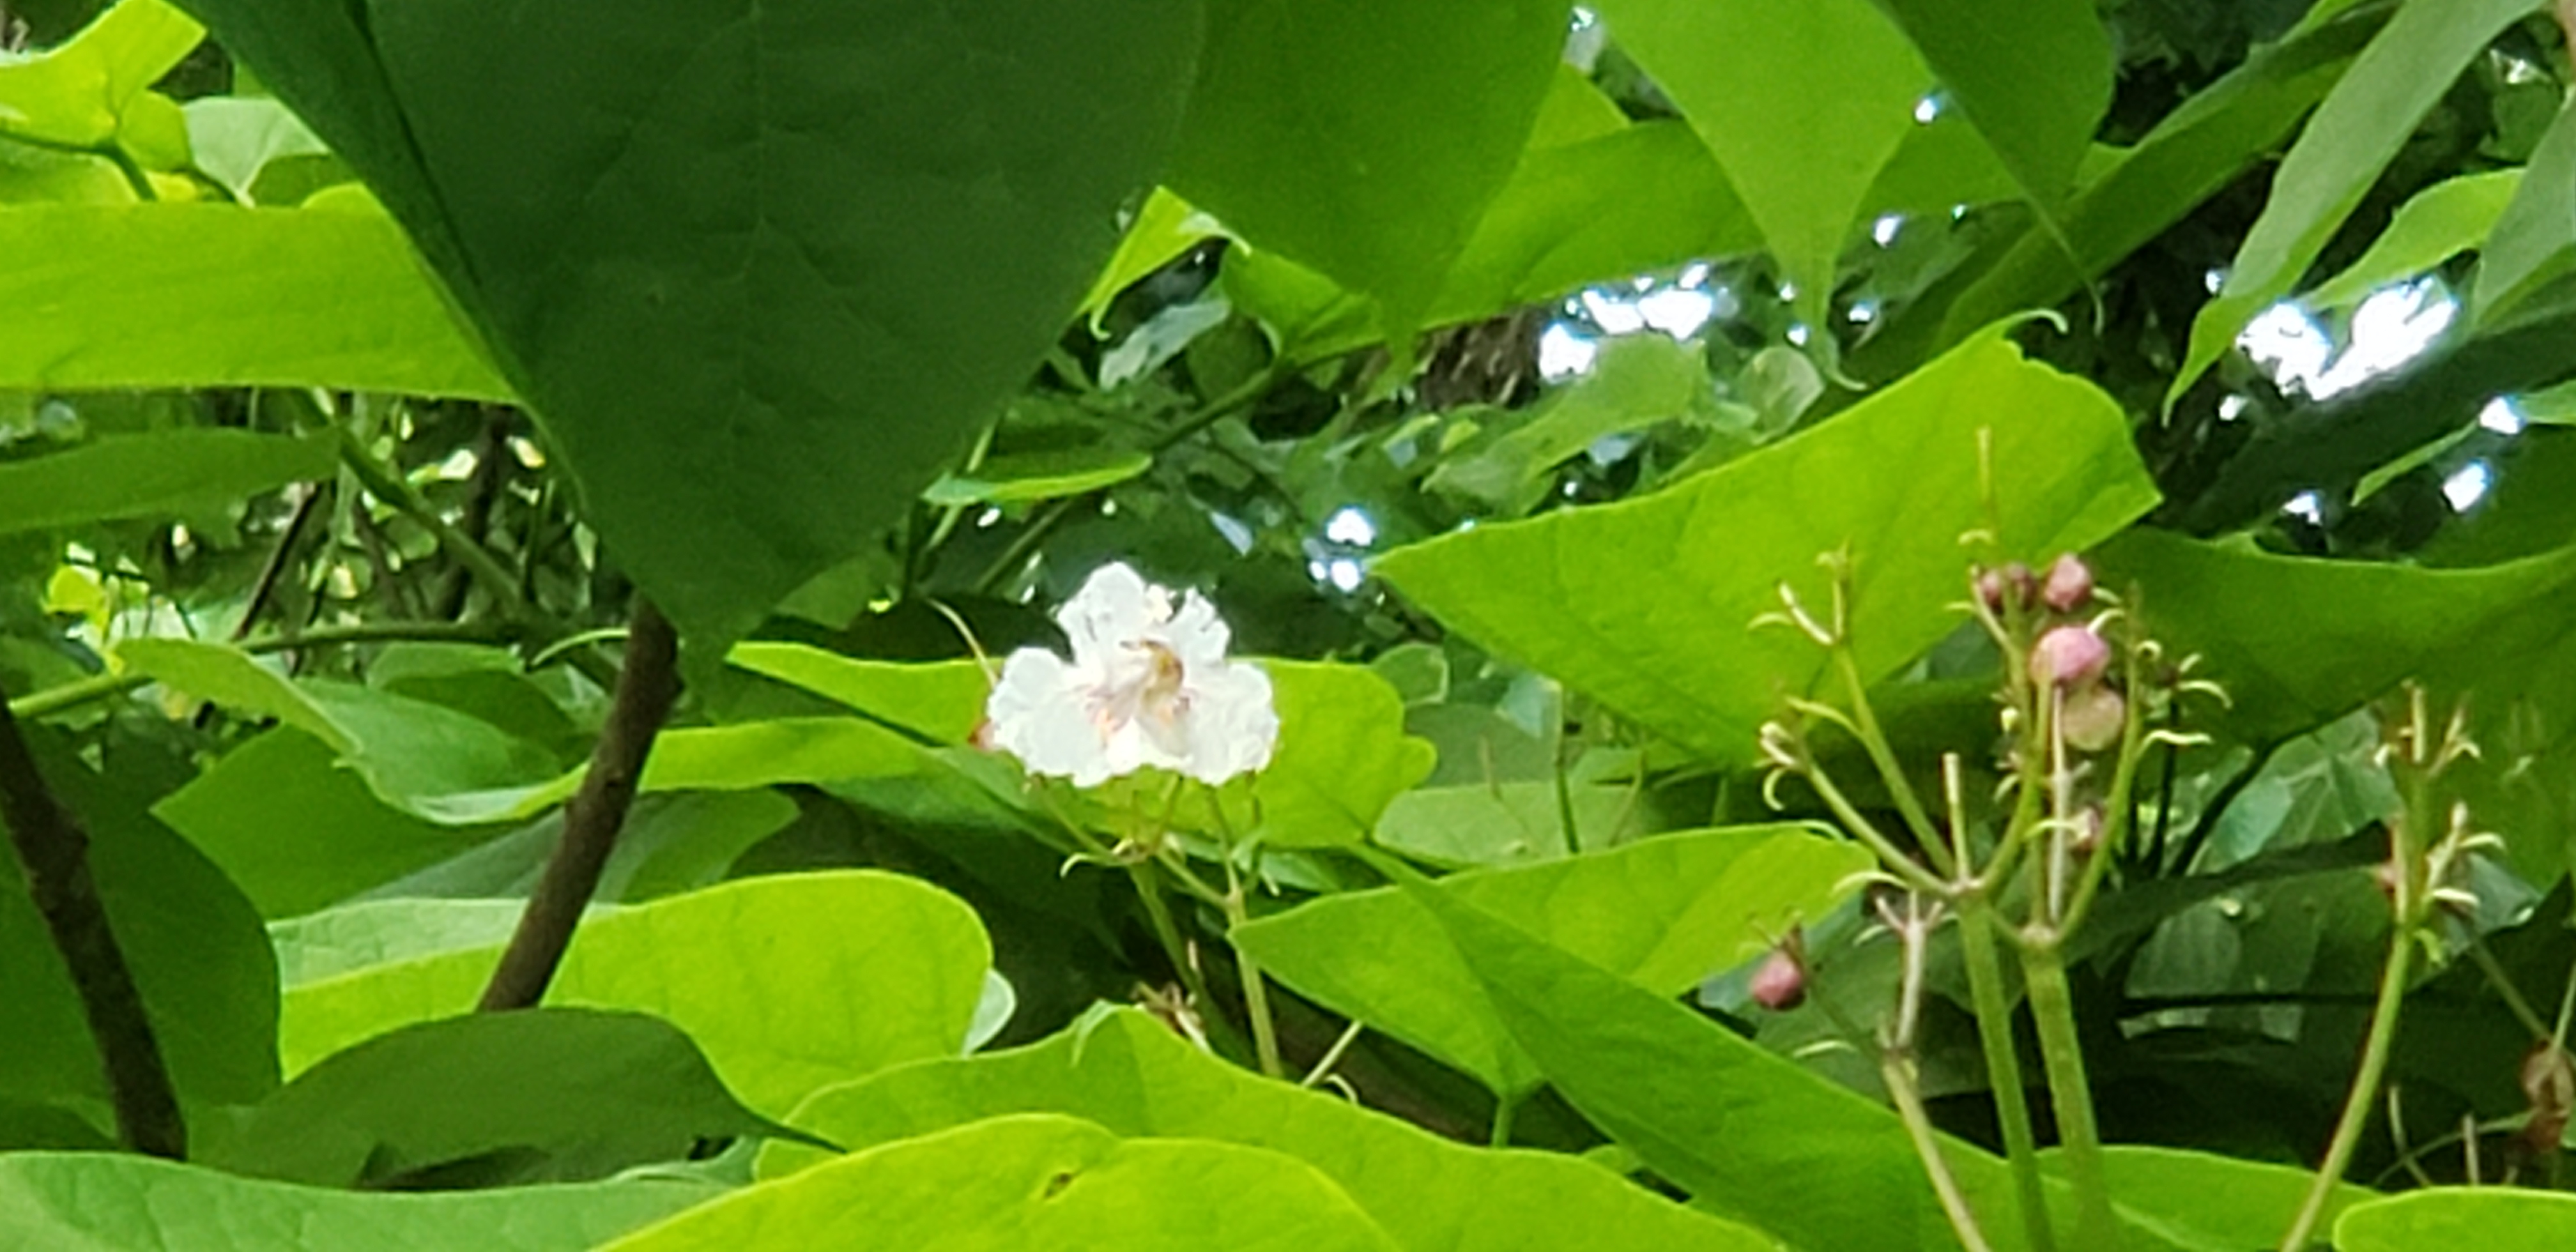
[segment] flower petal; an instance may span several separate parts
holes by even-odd
[[[1190,675],[1183,691],[1188,704],[1188,758],[1179,767],[1191,776],[1213,785],[1241,773],[1260,770],[1270,763],[1280,729],[1270,677],[1255,664],[1234,662],[1204,668]]]
[[[1093,710],[1092,691],[1083,671],[1048,651],[1026,647],[1011,654],[986,705],[993,745],[1014,755],[1033,773],[1071,777],[1077,786],[1092,786],[1122,771],[1112,768]]]
[[[1174,616],[1156,632],[1159,639],[1190,669],[1223,665],[1230,640],[1230,630],[1208,600],[1194,590],[1186,595]]]
[[[1120,650],[1156,626],[1153,590],[1138,573],[1124,563],[1114,562],[1096,569],[1072,598],[1059,607],[1055,618],[1069,640],[1077,664],[1099,664],[1103,657]]]

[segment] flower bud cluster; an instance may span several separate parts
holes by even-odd
[[[2119,740],[2127,714],[2124,696],[2106,680],[2113,657],[2112,645],[2082,616],[2094,607],[2096,588],[2093,573],[2082,559],[2070,553],[2059,556],[2042,574],[2016,563],[1978,574],[1976,591],[1990,612],[2006,620],[2036,614],[2046,623],[2024,659],[2029,677],[2045,698],[2058,700],[2058,726],[2069,745],[2083,751],[2099,751]]]

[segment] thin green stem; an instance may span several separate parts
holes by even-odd
[[[1937,897],[1948,895],[1949,886],[1900,850],[1845,796],[1821,766],[1812,766],[1799,775],[1807,780],[1846,829],[1879,857],[1885,868],[1908,886]]]
[[[2349,1164],[2377,1096],[2393,1046],[2403,998],[2411,978],[2413,953],[2416,942],[2413,926],[2401,924],[2394,931],[2361,1060],[2324,1158],[2281,1245],[2283,1252],[2303,1252]]]
[[[1311,1088],[1316,1087],[1327,1079],[1349,1049],[1365,1031],[1365,1022],[1354,1018],[1300,1082],[1300,1087]]]
[[[2517,1019],[2532,1035],[2535,1041],[2549,1041],[2554,1037],[2551,1025],[2543,1020],[2514,983],[2508,973],[2490,950],[2482,937],[2473,937],[2469,945],[2469,953],[2487,980]]]
[[[1958,899],[1961,946],[1985,1058],[1989,1085],[1993,1092],[2006,1153],[2015,1182],[2016,1199],[2030,1252],[2054,1252],[2054,1234],[2047,1206],[2031,1115],[2013,1031],[2013,1008],[2005,995],[1993,906],[1982,892],[1963,892]]]
[[[441,622],[374,622],[307,630],[247,640],[235,646],[254,655],[301,649],[374,642],[471,642],[506,643],[514,640],[517,633],[506,627],[490,624]],[[39,691],[8,703],[11,716],[24,720],[53,716],[85,704],[132,692],[156,680],[149,674],[134,671],[99,675]]]
[[[1881,1057],[1881,1075],[1942,1206],[1965,1252],[1992,1252],[1985,1237],[1975,1215],[1941,1153],[1937,1133],[1922,1102],[1911,1061],[1891,1049]]]
[[[1489,1134],[1489,1147],[1498,1149],[1510,1146],[1517,1112],[1523,1097],[1511,1092],[1497,1093],[1495,1109],[1492,1117]]]
[[[1151,862],[1128,862],[1127,869],[1159,943],[1191,997],[1204,1011],[1213,1005],[1203,977],[1183,940],[1165,901]]]
[[[392,472],[375,461],[354,434],[342,430],[342,461],[368,493],[402,512],[431,533],[436,542],[500,603],[508,616],[548,630],[551,635],[564,632],[538,611],[522,594],[519,581],[487,548],[446,521],[433,506]]]
[[[1237,843],[1220,798],[1212,791],[1207,793],[1218,836],[1227,884],[1221,904],[1227,921],[1229,945],[1234,951],[1260,1070],[1273,1079],[1285,1077],[1272,1010],[1268,998],[1265,977],[1255,956],[1233,940],[1233,933],[1249,921],[1245,890],[1236,862]]]
[[[1959,867],[1889,745],[1868,698],[1865,684],[1848,642],[1837,644],[1832,650],[1836,666],[1848,690],[1852,713],[1852,729],[1882,778],[1901,817],[1936,870],[1945,876],[1958,874]]]
[[[2026,937],[2022,947],[2022,963],[2068,1181],[2075,1192],[2077,1206],[2076,1243],[2083,1248],[2108,1252],[2116,1246],[2117,1235],[2102,1152],[2063,955],[2056,934]]]

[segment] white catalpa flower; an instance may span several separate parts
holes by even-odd
[[[1010,655],[986,706],[990,744],[1010,752],[1035,774],[1069,776],[1077,786],[1091,786],[1148,766],[1172,769],[1212,785],[1268,765],[1279,729],[1270,680],[1256,665],[1225,659],[1230,633],[1210,603],[1193,591],[1178,600],[1167,588],[1152,585],[1122,562],[1098,568],[1055,616],[1073,648],[1070,663],[1046,649],[1023,648]]]

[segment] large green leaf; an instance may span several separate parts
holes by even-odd
[[[2450,570],[2371,562],[2286,557],[2141,529],[2104,548],[2099,571],[2112,587],[2140,589],[2149,629],[2177,655],[2200,654],[2200,672],[2228,691],[2228,707],[2205,712],[2244,739],[2268,742],[2330,721],[2434,661],[2474,646],[2492,655],[2512,655],[2532,630],[2556,630],[2555,620],[2532,620],[2526,610],[2576,583],[2576,550],[2475,569]]]
[[[132,777],[94,773],[69,751],[55,752],[41,744],[48,780],[82,820],[89,836],[89,866],[180,1096],[191,1102],[236,1103],[259,1099],[276,1086],[277,971],[255,910],[206,858],[143,810],[145,784]],[[41,1101],[88,1100],[104,1122],[104,1081],[76,993],[25,890],[15,857],[0,857],[0,1019],[0,1094]]]
[[[491,948],[507,940],[524,910],[524,901],[505,899],[437,899],[393,898],[359,901],[269,925],[283,985],[287,989],[367,968],[442,952]]]
[[[611,1244],[604,1252],[675,1252],[718,1247],[737,1252],[796,1252],[816,1248],[902,1252],[1018,1248],[1119,1249],[1123,1252],[1393,1252],[1397,1245],[1326,1177],[1291,1156],[1227,1143],[1162,1139],[1125,1140],[1092,1123],[1058,1115],[1003,1117],[871,1149],[782,1180],[758,1185]]]
[[[1914,125],[1913,112],[1932,80],[1920,57],[1885,14],[1866,0],[1604,0],[1595,6],[1620,44],[1654,79],[1707,143],[1800,294],[1799,308],[1818,321],[1832,287],[1833,267],[1869,189]]]
[[[1817,557],[1847,546],[1854,556],[1852,636],[1866,679],[1883,678],[1951,630],[1965,589],[1963,535],[1986,526],[1979,448],[1989,441],[2002,548],[2024,560],[2091,546],[2139,515],[2156,499],[2115,402],[2088,384],[2024,360],[2007,340],[1992,335],[1966,345],[1820,426],[1654,495],[1454,534],[1386,554],[1373,568],[1419,606],[1478,643],[1594,696],[1625,716],[1721,761],[1750,761],[1759,724],[1778,713],[1781,693],[1805,690],[1825,665],[1823,651],[1793,630],[1754,627],[1756,618],[1778,611],[1784,581],[1820,612],[1828,601]]]
[[[902,3],[734,3],[719,11],[671,0],[615,7],[528,5],[497,12],[452,2],[368,8],[339,0],[188,0],[221,40],[372,185],[409,231],[551,435],[609,552],[691,637],[729,640],[797,586],[867,546],[1054,340],[1116,242],[1115,208],[1145,189],[1179,125],[1201,23],[1187,0],[1131,0],[1072,7],[1036,0],[929,9]]]
[[[516,1189],[398,1194],[340,1191],[243,1178],[205,1168],[110,1152],[0,1154],[0,1246],[68,1252],[246,1252],[250,1249],[292,1248],[299,1252],[577,1252],[720,1194],[709,1184],[667,1177]]]
[[[880,721],[940,743],[964,743],[981,720],[991,681],[982,666],[972,661],[908,664],[860,659],[801,644],[746,641],[728,655],[728,664],[822,695]]]
[[[922,1063],[821,1092],[796,1111],[795,1120],[845,1148],[858,1151],[1005,1114],[1049,1112],[1081,1117],[1128,1136],[1212,1139],[1288,1154],[1306,1162],[1337,1184],[1403,1247],[1421,1252],[1502,1252],[1519,1249],[1750,1249],[1776,1246],[1768,1236],[1677,1206],[1586,1163],[1553,1153],[1475,1150],[1336,1097],[1265,1080],[1198,1050],[1147,1014],[1108,1010],[1037,1046],[972,1058]],[[770,1178],[824,1164],[831,1158],[810,1148],[780,1142],[763,1149],[761,1173]]]
[[[1256,805],[1244,828],[1273,848],[1305,848],[1353,844],[1365,840],[1390,800],[1428,776],[1436,756],[1429,742],[1405,734],[1403,701],[1390,684],[1364,665],[1275,661],[1261,662],[1271,679],[1282,730],[1270,765],[1253,777],[1251,792]]]
[[[373,209],[240,209],[221,205],[155,203],[119,206],[35,205],[0,209],[0,253],[13,259],[0,273],[0,387],[36,389],[256,386],[319,387],[508,401],[513,393],[462,333],[393,223]]]
[[[1905,1252],[1955,1243],[1906,1132],[1894,1113],[1684,1008],[1426,884],[1409,888],[1448,932],[1514,1037],[1566,1100],[1704,1207],[1755,1224],[1798,1246],[1854,1252]],[[1970,1145],[1944,1139],[1944,1158],[1996,1249],[2023,1248],[2022,1224],[2009,1218],[2012,1184],[2004,1161]],[[2183,1221],[2124,1205],[2117,1210],[2125,1249],[2229,1249],[2237,1243],[2204,1244],[2188,1218],[2196,1199],[2159,1186],[2152,1195],[2183,1204]],[[2206,1156],[2199,1164],[2210,1186],[2224,1186],[2234,1161]],[[2071,1212],[2072,1199],[2052,1182],[2053,1208]],[[2263,1169],[2256,1185],[2276,1186],[2278,1171]]]
[[[2291,290],[2425,115],[2504,26],[2538,7],[2533,0],[2454,0],[2450,3],[2406,3],[2371,42],[2321,105],[2283,161],[2263,211],[2240,244],[2219,293],[2194,317],[2187,358],[2170,385],[2168,397],[2177,397],[2226,351],[2256,313]]]
[[[2334,1223],[2334,1245],[2338,1252],[2418,1252],[2434,1248],[2477,1249],[2481,1252],[2549,1252],[2566,1247],[2576,1236],[2576,1197],[2558,1193],[2499,1187],[2438,1187],[2355,1206]]]
[[[320,1185],[383,1189],[589,1180],[636,1166],[689,1159],[702,1141],[781,1134],[784,1129],[741,1106],[723,1086],[691,1040],[666,1022],[639,1014],[539,1008],[507,1014],[476,1014],[407,1026],[327,1058],[240,1116],[205,1162],[244,1175]]]
[[[2033,202],[2048,211],[2064,196],[2112,95],[2114,60],[2108,34],[2089,0],[1879,0],[1913,42],[1948,94],[1950,103],[1966,115]]]
[[[671,1020],[701,1046],[725,1083],[752,1107],[774,1116],[820,1086],[865,1075],[890,1064],[953,1054],[960,1048],[982,990],[991,950],[970,908],[917,879],[853,870],[745,880],[588,919],[577,932],[548,996],[548,1004],[643,1011]],[[288,1072],[298,1072],[334,1052],[402,1025],[460,1013],[471,1008],[498,954],[497,945],[399,961],[301,985],[286,995],[279,1045]]]
[[[0,464],[0,535],[75,526],[94,522],[187,514],[220,506],[238,497],[330,475],[338,463],[332,443],[226,429],[182,429],[150,434],[104,438],[64,452]]]
[[[2481,247],[2513,196],[2524,175],[2521,169],[2508,169],[2456,176],[2423,189],[2401,205],[2386,227],[2362,256],[2331,278],[2299,297],[2303,303],[2315,308],[2342,308],[2355,305],[2382,286],[2412,278],[2462,252]]]
[[[2520,302],[2576,266],[2576,107],[2564,108],[2538,146],[2524,175],[2486,241],[2474,287],[2473,310],[2479,324],[2500,323]]]
[[[2243,64],[2183,102],[2063,206],[2056,236],[2035,226],[2020,233],[1988,265],[1963,267],[1961,289],[1947,300],[1927,300],[1922,313],[1902,313],[1878,351],[1908,366],[1919,352],[1961,341],[1998,318],[2057,304],[2168,229],[2208,198],[2235,182],[2246,167],[2273,149],[2341,77],[2354,56],[2385,19],[2384,11],[2373,8],[2298,33],[2271,47],[2255,49]]]
[[[1211,4],[1208,46],[1170,185],[1256,247],[1276,250],[1381,303],[1385,327],[1400,335],[1422,321],[1446,272],[1513,171],[1549,86],[1564,37],[1567,8],[1547,0],[1509,0],[1463,7],[1434,0],[1218,0]]]
[[[1575,955],[1660,994],[1677,995],[1702,979],[1759,953],[1770,940],[1803,919],[1822,918],[1873,861],[1864,848],[1794,827],[1747,827],[1653,837],[1616,850],[1530,866],[1455,874],[1439,881],[1438,890],[1510,921]],[[1230,938],[1286,983],[1311,999],[1456,1065],[1507,1096],[1523,1094],[1540,1080],[1538,1068],[1518,1047],[1436,917],[1400,888],[1328,896],[1236,929]],[[1372,954],[1366,962],[1349,959],[1354,950]]]
[[[266,917],[289,917],[306,913],[478,846],[499,832],[493,829],[459,829],[404,812],[379,800],[356,772],[339,767],[339,754],[320,738],[283,726],[241,745],[154,807],[154,812],[224,870]]]
[[[174,67],[202,40],[205,32],[185,15],[158,0],[124,0],[64,44],[37,56],[0,62],[0,140],[123,155],[155,168],[168,168],[186,157],[186,132],[176,104],[149,91],[150,85]]]
[[[235,647],[180,639],[148,638],[125,641],[115,651],[118,662],[171,688],[246,713],[269,716],[321,740],[387,804],[430,819],[463,823],[490,818],[478,812],[460,818],[448,798],[525,789],[557,776],[560,764],[551,754],[473,716],[427,701],[343,682],[291,680]]]

